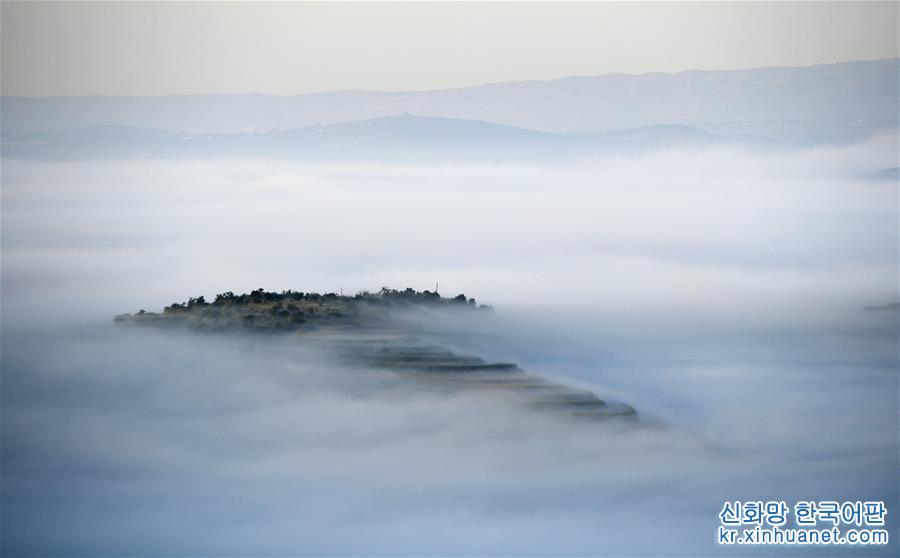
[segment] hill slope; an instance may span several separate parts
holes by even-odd
[[[409,326],[421,322],[398,319],[398,314],[428,310],[424,317],[450,312],[477,312],[489,309],[462,295],[448,299],[430,291],[418,292],[411,289],[401,291],[385,289],[377,293],[362,293],[352,296],[285,291],[280,293],[258,290],[242,295],[222,293],[210,304],[200,297],[167,306],[161,314],[144,312],[116,316],[115,323],[122,326],[183,327],[201,331],[227,332],[279,333],[297,335],[297,342],[311,343],[346,367],[381,370],[424,389],[450,393],[469,390],[489,391],[526,407],[554,413],[564,418],[598,420],[636,418],[636,412],[629,405],[604,400],[592,392],[548,380],[538,375],[526,373],[513,363],[488,362],[474,355],[457,353],[444,346],[419,339],[421,326]]]

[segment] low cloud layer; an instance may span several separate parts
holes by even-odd
[[[494,304],[591,307],[626,315],[647,312],[727,313],[737,310],[813,309],[827,305],[850,308],[888,303],[896,298],[897,230],[897,188],[891,180],[870,180],[871,172],[896,166],[896,141],[886,138],[858,146],[777,153],[712,149],[599,159],[565,167],[296,165],[261,160],[44,163],[4,161],[3,222],[4,282],[8,314],[23,319],[77,309],[102,321],[113,313],[144,305],[156,308],[191,295],[264,288],[354,292],[384,286],[430,288],[438,281],[444,294],[463,291]]]
[[[590,160],[572,167],[299,165],[259,160],[44,163],[3,161],[3,554],[135,555],[312,554],[472,554],[713,555],[720,507],[724,499],[879,499],[898,510],[897,313],[862,309],[897,301],[897,184],[871,178],[873,171],[897,166],[895,141],[880,138],[863,145],[782,153],[724,150],[670,152]],[[485,394],[448,394],[410,388],[401,377],[339,366],[315,346],[282,339],[182,335],[115,328],[111,316],[197,296],[259,288],[349,292],[386,286],[432,288],[437,280],[444,295],[462,292],[496,308],[494,315],[475,324],[429,318],[430,334],[456,348],[585,386],[635,405],[646,421],[642,426],[573,424],[521,409]],[[891,547],[870,552],[896,555],[896,530]],[[837,554],[846,549],[817,548],[816,553]]]

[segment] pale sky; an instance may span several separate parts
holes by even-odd
[[[236,2],[90,3],[23,3],[2,1],[2,92],[6,95],[42,96],[46,95],[248,93],[292,94],[345,89],[411,90],[445,88],[511,80],[550,79],[572,75],[801,65],[898,56],[898,3],[829,2],[773,3],[704,2],[496,3],[240,3]]]

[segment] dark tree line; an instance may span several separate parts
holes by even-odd
[[[164,309],[165,313],[175,313],[202,307],[230,306],[267,303],[308,302],[364,302],[378,304],[392,303],[413,304],[446,304],[478,307],[474,298],[467,298],[463,293],[451,298],[444,298],[436,291],[417,291],[411,288],[400,290],[384,287],[376,292],[362,291],[352,295],[341,295],[331,292],[325,294],[288,290],[270,292],[260,288],[244,294],[237,295],[231,291],[217,294],[213,302],[207,302],[202,295],[181,303],[176,302]],[[280,306],[276,312],[284,312]],[[490,308],[482,304],[481,308]]]

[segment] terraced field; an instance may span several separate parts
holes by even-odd
[[[636,418],[637,414],[630,405],[602,399],[592,392],[549,380],[539,375],[523,371],[516,363],[500,362],[488,362],[478,356],[457,353],[444,346],[426,343],[413,336],[378,337],[368,336],[364,338],[347,337],[333,341],[335,351],[345,363],[400,372],[424,389],[440,390],[448,392],[470,390],[495,392],[497,397],[507,397],[536,410],[559,413],[571,418],[598,420]]]

